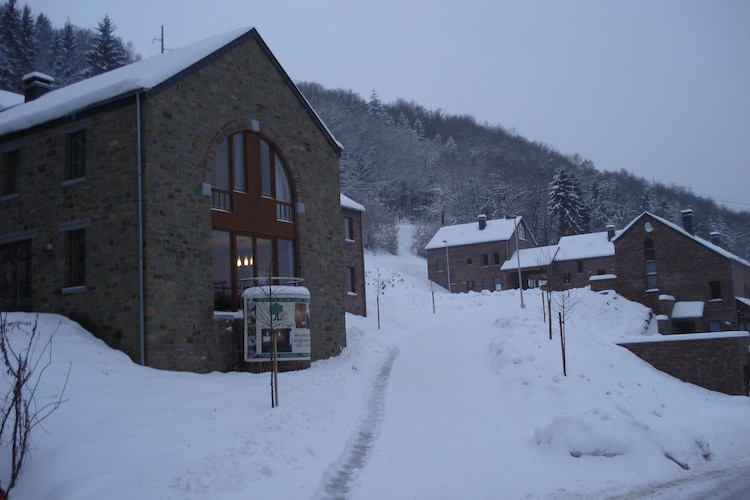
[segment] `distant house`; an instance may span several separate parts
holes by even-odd
[[[346,344],[344,243],[338,162],[342,148],[294,84],[255,29],[247,28],[220,35],[50,92],[42,74],[28,81],[27,102],[0,111],[0,270],[0,309],[61,313],[77,321],[113,347],[122,350],[137,361],[156,368],[194,371],[266,369],[268,362],[247,363],[243,355],[243,323],[238,317],[243,289],[268,276],[303,279],[310,298],[309,337],[305,339],[308,355],[282,362],[281,370],[309,366],[310,361],[338,354]]]
[[[344,232],[344,265],[346,277],[346,297],[345,304],[346,312],[362,316],[367,316],[366,303],[365,269],[364,264],[362,218],[365,210],[363,206],[341,193],[341,204]]]
[[[501,270],[508,276],[507,281],[518,273],[519,263],[521,269],[522,279],[526,286],[531,287],[544,285],[551,290],[563,290],[588,286],[591,280],[605,279],[615,273],[615,249],[611,240],[616,234],[614,228],[610,227],[607,231],[560,237],[559,244],[533,248],[522,248],[501,265]]]
[[[710,242],[695,235],[693,231],[693,212],[687,209],[683,214],[683,227],[645,211],[613,238],[615,249],[616,291],[627,298],[641,303],[651,308],[659,319],[659,332],[664,333],[684,333],[747,330],[750,323],[750,263],[719,246],[716,242]]]
[[[518,287],[518,279],[511,276],[504,283],[501,266],[517,248],[529,248],[538,246],[522,217],[487,220],[486,216],[479,215],[477,222],[441,227],[425,247],[428,269],[428,279],[453,292],[460,292],[486,290],[498,290]]]

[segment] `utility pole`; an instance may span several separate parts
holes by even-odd
[[[160,41],[160,53],[164,53],[165,52],[164,41],[164,27],[165,26],[161,25],[161,38],[155,38],[152,40],[156,41]]]
[[[520,222],[521,221],[520,217],[516,216],[515,234],[516,244],[517,265],[518,269],[519,292],[520,294],[520,306],[523,310],[525,307],[523,296],[522,273],[521,269],[520,256],[519,238],[518,233]]]

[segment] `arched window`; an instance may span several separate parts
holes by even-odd
[[[644,256],[646,276],[646,284],[647,290],[653,290],[657,289],[657,274],[656,270],[655,247],[653,239],[648,238],[644,240]]]
[[[241,293],[258,282],[257,278],[272,277],[294,277],[296,273],[296,229],[294,207],[294,189],[281,153],[274,144],[253,131],[242,131],[231,134],[219,143],[211,161],[213,276],[215,310],[234,310],[239,309]]]

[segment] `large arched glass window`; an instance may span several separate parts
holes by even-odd
[[[219,143],[211,161],[213,274],[215,310],[237,310],[240,306],[240,296],[245,289],[268,276],[289,278],[296,276],[296,229],[294,207],[294,188],[281,153],[274,144],[252,131],[244,131],[231,134]]]

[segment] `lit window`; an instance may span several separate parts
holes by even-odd
[[[214,304],[216,310],[237,310],[241,305],[240,295],[247,288],[258,284],[268,277],[276,278],[274,282],[289,282],[280,278],[294,278],[297,270],[295,241],[297,232],[294,222],[294,190],[280,151],[256,132],[248,130],[231,134],[219,143],[208,164],[211,169],[213,257]],[[253,214],[238,218],[237,214]]]

